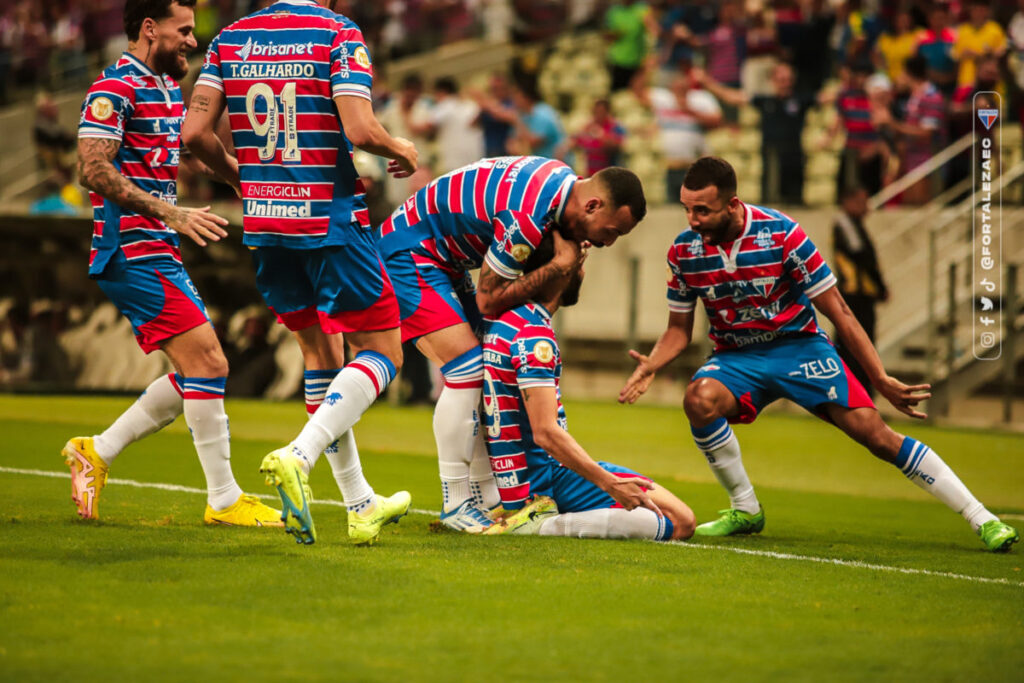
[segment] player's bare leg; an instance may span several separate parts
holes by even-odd
[[[438,451],[439,468],[443,494],[441,522],[450,528],[471,533],[481,533],[493,523],[486,512],[497,503],[498,495],[486,455],[480,421],[480,406],[483,377],[482,351],[478,340],[468,323],[460,323],[424,335],[417,340],[417,348],[442,371],[445,383],[435,407],[433,428]],[[477,468],[471,468],[474,453],[478,454]],[[479,470],[476,477],[471,477],[471,469]],[[474,494],[474,488],[479,493],[480,501]]]
[[[719,519],[697,526],[695,535],[718,536],[755,533],[762,531],[764,524],[764,514],[742,462],[740,447],[727,420],[739,415],[739,403],[723,383],[711,378],[701,376],[688,386],[684,400],[684,409],[691,424],[691,431],[698,447],[704,455],[719,482],[729,493],[730,509],[721,511]]]
[[[979,502],[943,460],[926,445],[910,437],[899,434],[884,423],[877,411],[871,408],[850,409],[836,404],[826,404],[825,408],[828,415],[837,426],[879,458],[899,468],[904,475],[922,489],[930,493],[965,518],[989,549],[996,552],[1008,551],[1011,545],[1019,540],[1019,534],[1014,528],[1003,523]]]

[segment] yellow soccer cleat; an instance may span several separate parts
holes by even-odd
[[[372,545],[378,538],[382,527],[388,524],[397,522],[400,518],[408,513],[411,503],[411,495],[406,491],[400,491],[386,498],[376,494],[374,508],[363,514],[348,512],[348,532],[351,542],[356,545]]]
[[[95,451],[93,437],[74,437],[67,442],[62,451],[65,461],[71,471],[72,499],[76,506],[78,515],[85,519],[98,519],[98,498],[107,481],[108,467]]]
[[[204,516],[204,522],[209,525],[246,526],[251,527],[284,527],[280,512],[260,502],[256,496],[243,494],[229,507],[220,511],[216,511],[207,503]]]
[[[268,485],[276,487],[282,501],[282,509],[280,517],[286,532],[294,536],[297,543],[309,545],[315,543],[316,533],[310,510],[310,504],[313,499],[307,475],[288,446],[276,450],[264,457],[259,470],[264,474]]]
[[[521,535],[537,534],[545,521],[559,513],[556,503],[552,498],[538,495],[534,497],[521,509],[509,512],[506,516],[484,531],[483,535],[502,535],[506,534]]]

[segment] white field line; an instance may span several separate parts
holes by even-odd
[[[722,545],[713,545],[687,541],[670,541],[666,544],[689,549],[712,550],[763,557],[780,560],[801,561],[835,565],[875,571],[927,576],[981,583],[1005,585],[1024,588],[1024,582],[1000,578],[974,576],[955,573],[868,563],[859,561],[833,558],[801,555],[771,551],[731,547]],[[207,494],[203,489],[172,484],[143,482],[124,479],[110,478],[107,483],[134,487],[195,494]],[[71,473],[58,471],[14,468],[0,466],[0,473],[69,479]],[[328,499],[317,499],[312,504],[344,507],[344,502]],[[410,513],[439,517],[439,511],[411,508]],[[262,494],[259,498],[267,500],[279,500],[278,495]],[[1009,514],[1003,517],[1017,517]]]

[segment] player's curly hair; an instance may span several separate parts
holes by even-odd
[[[737,187],[737,180],[735,171],[729,163],[720,157],[706,156],[700,158],[691,165],[684,178],[683,185],[686,189],[694,191],[703,189],[712,185],[716,187],[720,198],[729,199],[736,195]]]
[[[194,8],[198,0],[125,0],[123,15],[124,28],[126,35],[130,41],[138,40],[142,24],[147,17],[159,21],[171,16],[171,5],[175,4],[185,7]]]
[[[641,181],[633,172],[627,169],[613,166],[600,170],[591,177],[608,191],[610,200],[615,210],[622,206],[628,206],[634,221],[638,223],[645,217],[647,209],[646,202]]]

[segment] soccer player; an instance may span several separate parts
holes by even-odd
[[[613,166],[581,181],[565,163],[547,158],[526,156],[489,158],[439,177],[404,202],[381,226],[379,248],[394,284],[401,311],[403,341],[414,340],[424,355],[439,367],[445,380],[433,417],[443,495],[442,524],[457,530],[478,534],[493,523],[487,513],[500,503],[480,429],[479,410],[483,372],[482,354],[477,334],[482,315],[494,316],[526,301],[549,283],[574,271],[581,258],[583,242],[602,248],[631,231],[647,212],[641,181],[630,171]],[[555,257],[524,277],[521,267],[547,233],[553,233]],[[467,271],[480,268],[477,292]]]
[[[546,282],[532,300],[486,322],[484,341],[484,407],[488,447],[504,509],[515,511],[483,533],[538,533],[542,535],[607,538],[686,539],[694,533],[695,518],[689,507],[669,491],[633,471],[610,463],[593,461],[569,432],[560,392],[561,356],[550,318],[558,308],[576,304],[585,270],[581,262],[574,271]],[[553,256],[552,240],[547,237],[523,265],[524,274],[534,271]]]
[[[194,92],[184,129],[185,143],[211,167],[228,175],[236,164],[212,129],[226,107],[231,125],[244,210],[244,242],[251,250],[259,290],[272,311],[296,336],[304,357],[306,404],[311,419],[293,443],[264,457],[261,469],[282,497],[285,526],[298,542],[313,543],[317,535],[309,509],[308,473],[325,449],[348,510],[348,535],[355,544],[371,544],[377,539],[381,526],[407,513],[411,497],[404,491],[387,498],[376,495],[363,475],[351,428],[393,378],[402,362],[398,307],[391,283],[379,256],[369,224],[363,189],[353,162],[353,146],[390,159],[389,171],[402,178],[417,170],[417,150],[410,141],[390,136],[375,118],[371,104],[372,64],[359,27],[327,6],[329,0],[281,0],[226,27],[212,42]],[[342,333],[347,337],[355,359],[344,368]]]
[[[169,357],[177,372],[156,379],[130,408],[99,436],[71,438],[62,451],[72,475],[72,497],[82,518],[98,517],[98,498],[106,482],[109,465],[127,445],[161,429],[184,412],[207,482],[208,493],[205,523],[252,526],[280,526],[279,513],[242,492],[231,471],[228,421],[223,400],[228,365],[198,292],[182,266],[177,232],[189,237],[202,246],[225,236],[226,220],[204,209],[178,207],[176,189],[183,104],[177,80],[188,74],[187,52],[197,46],[193,33],[195,0],[126,0],[124,22],[130,49],[96,79],[83,102],[78,144],[80,181],[88,188],[95,215],[89,273],[115,305],[130,320],[141,348],[147,353],[160,349]]]
[[[780,212],[743,203],[736,195],[737,180],[733,168],[721,158],[703,157],[690,169],[679,196],[691,225],[678,236],[668,252],[669,325],[648,357],[631,350],[637,367],[618,396],[621,402],[633,403],[647,390],[656,372],[681,353],[692,339],[695,301],[701,297],[710,322],[714,353],[695,374],[685,394],[684,406],[695,441],[730,498],[731,509],[722,511],[721,518],[698,526],[695,534],[710,536],[757,533],[764,528],[765,516],[742,464],[739,444],[728,423],[751,423],[764,406],[783,396],[836,425],[877,457],[896,466],[906,477],[969,521],[990,551],[1007,551],[1019,538],[1018,532],[995,517],[971,493],[935,452],[914,438],[897,433],[883,422],[867,393],[843,363],[832,344],[817,324],[814,307],[833,321],[841,342],[860,363],[876,390],[901,412],[918,419],[926,416],[914,408],[928,396],[929,385],[908,386],[888,375],[868,338],[837,289],[835,276],[798,224]]]

